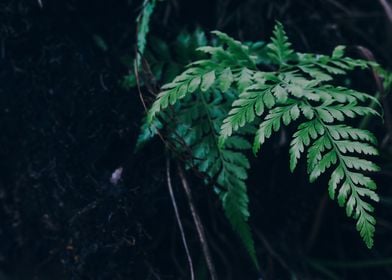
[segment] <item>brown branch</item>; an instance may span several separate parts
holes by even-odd
[[[195,206],[193,200],[190,188],[184,172],[181,166],[178,164],[178,171],[180,179],[188,200],[188,202],[191,212],[196,228],[201,245],[203,254],[210,274],[211,280],[218,280],[215,267],[213,263],[209,247],[207,241],[205,232],[204,227],[198,214]]]
[[[186,237],[185,234],[181,220],[179,213],[178,207],[175,199],[171,181],[170,172],[170,160],[167,156],[166,163],[166,167],[167,183],[172,203],[175,213],[176,218],[180,231],[182,240],[185,250],[186,253],[189,266],[191,277],[190,279],[193,280],[195,279],[194,272],[193,264],[192,260],[187,243]]]

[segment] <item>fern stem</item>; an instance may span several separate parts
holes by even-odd
[[[185,250],[187,257],[188,262],[190,271],[191,280],[194,280],[195,278],[193,264],[189,249],[186,238],[182,223],[179,212],[177,204],[175,198],[172,185],[170,173],[170,160],[167,156],[166,161],[166,166],[167,184],[169,191],[176,218],[180,231],[182,240]]]
[[[215,130],[214,126],[213,125],[213,121],[209,111],[208,105],[203,94],[203,92],[200,96],[200,98],[205,109],[208,121],[208,124],[210,128],[213,139],[214,139],[214,143],[218,152],[219,158],[222,163],[222,168],[224,168],[224,164],[225,162],[223,158],[221,153],[221,149],[219,143],[219,137]]]
[[[209,247],[208,245],[204,227],[198,214],[196,208],[194,204],[193,199],[189,185],[188,181],[182,168],[179,164],[178,166],[178,173],[181,180],[182,185],[186,194],[191,212],[196,228],[201,245],[203,254],[210,274],[211,280],[218,280],[217,275],[215,267],[213,263]]]
[[[210,128],[212,132],[212,134],[216,137],[214,137],[217,147],[219,146],[217,141],[218,137],[217,133],[216,133],[214,128],[212,124],[213,123],[212,118],[210,114],[208,105],[202,92],[200,95],[199,95],[203,105],[205,107],[206,113],[209,123]]]
[[[213,121],[209,111],[208,105],[203,94],[200,94],[201,98],[200,98],[204,107],[205,108],[209,126],[211,131],[211,134],[213,138],[215,146],[218,152],[219,158],[221,162],[222,166],[222,169],[226,170],[225,164],[226,162],[223,157],[222,155],[221,148],[219,144],[219,135],[217,134],[213,125]]]

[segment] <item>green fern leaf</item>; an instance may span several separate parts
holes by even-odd
[[[145,50],[147,38],[148,32],[149,34],[149,29],[150,19],[156,5],[157,0],[145,0],[143,4],[143,9],[139,16],[137,18],[138,27],[137,40],[137,46],[138,52],[136,60],[136,62],[139,66],[140,62],[140,55],[143,55]]]
[[[282,122],[286,125],[290,124],[290,123],[298,118],[300,114],[300,109],[299,111],[298,105],[291,101],[287,106],[277,107],[271,110],[267,115],[264,120],[260,125],[258,130],[257,130],[253,146],[253,151],[256,155],[260,149],[261,145],[265,142],[265,140],[271,137],[272,133],[279,130]]]
[[[369,161],[353,156],[345,155],[348,153],[370,154],[369,155],[377,154],[377,150],[369,144],[358,142],[343,140],[339,140],[342,138],[354,138],[370,142],[374,142],[373,137],[366,132],[350,128],[342,134],[341,126],[330,126],[323,123],[322,117],[319,117],[320,124],[324,126],[325,132],[321,137],[316,140],[308,152],[308,170],[311,182],[315,180],[329,168],[337,164],[337,166],[331,175],[329,183],[329,193],[331,198],[334,199],[337,190],[339,189],[337,198],[340,206],[345,206],[347,215],[352,216],[357,220],[357,229],[368,247],[372,247],[373,243],[374,226],[375,222],[370,213],[373,211],[373,207],[362,199],[366,197],[378,202],[378,197],[374,191],[375,187],[374,181],[360,173],[353,171],[378,171],[380,167]]]
[[[246,194],[246,185],[242,183],[230,187],[228,191],[222,196],[223,205],[226,215],[231,223],[234,229],[240,236],[253,262],[258,269],[258,265],[254,243],[249,226],[247,222],[249,217],[249,213],[246,209],[248,204],[248,198]]]
[[[230,111],[228,115],[224,120],[221,129],[220,136],[221,134],[220,140],[221,146],[227,138],[235,131],[249,123],[253,122],[256,116],[260,116],[263,114],[265,106],[272,107],[275,102],[273,97],[271,93],[271,87],[266,85],[261,85],[257,84],[247,88],[247,90],[240,94],[238,99],[233,102],[233,107]]]
[[[219,78],[220,83],[219,84],[219,88],[222,92],[226,92],[230,87],[234,80],[234,78],[231,70],[229,67],[222,71],[222,72]]]
[[[239,92],[242,92],[248,87],[252,84],[252,80],[254,72],[246,67],[241,70],[237,79],[237,87]]]
[[[271,39],[271,43],[266,46],[269,50],[268,54],[271,59],[271,60],[280,65],[284,64],[290,60],[295,56],[295,54],[291,47],[291,43],[288,40],[288,38],[284,30],[283,25],[279,22],[277,22],[274,29],[272,38]]]
[[[324,127],[316,120],[311,120],[313,121],[306,122],[299,125],[297,132],[294,133],[292,141],[291,141],[289,153],[290,153],[290,170],[293,172],[300,158],[306,147],[310,145],[312,139],[316,139],[319,135],[323,135],[325,131]],[[324,151],[326,146],[329,144],[327,139],[320,137],[314,144],[311,149],[309,153],[312,154],[311,159],[315,159],[320,160],[321,155],[320,152]],[[313,155],[314,151],[318,155]]]
[[[136,143],[135,150],[136,151],[140,150],[143,146],[157,135],[159,130],[162,129],[163,125],[158,119],[155,119],[152,123],[148,124],[146,120],[147,119],[145,119],[141,127],[141,132],[140,132]]]
[[[218,134],[224,118],[227,114],[234,96],[232,91],[224,92],[210,89],[204,93],[198,95],[187,104],[182,104],[183,108],[177,113],[177,117],[185,116],[182,123],[189,123],[189,129],[184,129],[178,130],[172,135],[181,136],[192,149],[193,158],[189,163],[190,166],[194,166],[201,172],[207,175],[208,181],[215,184],[222,200],[222,204],[226,215],[234,230],[236,231],[255,265],[258,266],[255,252],[254,243],[250,229],[247,223],[249,218],[248,201],[249,199],[247,194],[245,181],[248,177],[247,172],[250,166],[248,159],[243,152],[251,148],[251,144],[243,137],[238,135],[231,137],[221,146],[218,145]],[[193,118],[187,119],[189,111],[196,107]]]

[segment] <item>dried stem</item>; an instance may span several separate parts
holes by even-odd
[[[387,17],[390,22],[391,24],[392,22],[392,7],[390,3],[386,0],[379,0],[379,1],[383,8]]]
[[[185,250],[186,253],[189,266],[191,277],[190,279],[193,280],[195,279],[194,272],[193,264],[189,249],[186,238],[181,219],[179,213],[178,207],[175,199],[172,185],[171,181],[170,170],[170,160],[168,157],[166,160],[166,167],[167,183],[172,203],[175,213],[176,218],[180,231],[182,240]]]
[[[196,228],[201,245],[203,254],[210,274],[211,280],[218,280],[216,272],[208,245],[204,228],[195,206],[193,200],[190,188],[184,172],[181,166],[178,165],[178,171],[181,181],[183,187],[186,194],[191,212]]]

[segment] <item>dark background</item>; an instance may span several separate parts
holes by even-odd
[[[123,58],[132,55],[135,42],[135,20],[141,6],[141,1],[110,0],[82,1],[73,0],[53,1],[30,1],[0,0],[0,280],[41,279],[188,279],[187,263],[166,186],[164,147],[158,139],[137,154],[133,152],[143,112],[137,91],[124,89],[119,81],[131,70],[131,65],[124,64]],[[381,157],[377,160],[384,170],[374,176],[379,185],[380,202],[377,206],[376,215],[378,221],[374,249],[368,250],[362,242],[352,220],[346,218],[343,210],[327,198],[326,179],[314,184],[308,184],[304,165],[293,175],[288,170],[287,142],[274,138],[260,157],[255,159],[249,180],[252,218],[250,222],[255,234],[256,245],[264,279],[392,279],[392,235],[391,144],[385,124],[375,120],[369,124],[380,140]],[[182,1],[168,0],[158,4],[151,25],[151,34],[170,41],[183,29],[193,30],[197,25],[207,30],[220,29],[241,40],[267,40],[276,19],[283,22],[296,50],[329,53],[335,45],[348,45],[353,56],[360,57],[353,46],[361,45],[371,50],[378,61],[388,69],[392,62],[392,24],[381,1],[291,0],[216,0]],[[220,279],[257,279],[257,275],[240,243],[227,223],[216,197],[195,177],[189,174],[195,199],[206,230]],[[200,279],[207,279],[206,269],[185,198],[174,173],[175,191]],[[354,86],[375,93],[376,88],[369,72],[352,76]],[[109,181],[112,172],[120,166],[124,168],[123,178],[119,185],[113,186]]]

